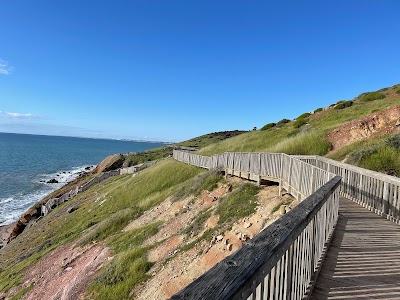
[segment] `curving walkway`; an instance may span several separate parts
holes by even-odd
[[[367,210],[356,203],[341,197],[339,208],[340,214],[335,233],[323,264],[311,297],[312,300],[338,299],[344,300],[349,299],[355,300],[364,299],[400,299],[400,227],[393,223]]]

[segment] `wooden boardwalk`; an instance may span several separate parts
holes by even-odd
[[[400,226],[393,223],[369,211],[357,204],[345,198],[341,198],[339,209],[340,215],[336,230],[311,297],[312,300],[336,299],[350,299],[354,300],[365,299],[400,299]]]

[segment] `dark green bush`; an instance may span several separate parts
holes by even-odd
[[[377,151],[373,153],[369,156],[361,160],[358,165],[361,167],[395,176],[400,176],[400,168],[399,151],[389,146],[380,146]]]
[[[340,101],[340,104],[338,101],[338,104],[333,108],[336,109],[342,109],[352,106],[353,102],[354,101]]]
[[[297,119],[295,122],[294,120],[293,127],[295,128],[299,128],[304,125],[308,123],[308,119],[302,118]]]
[[[395,92],[398,94],[400,94],[400,89],[399,89]]]
[[[376,145],[372,145],[364,148],[359,149],[349,154],[348,159],[348,163],[357,165],[360,161],[370,156],[378,151],[378,147]]]
[[[400,149],[400,133],[396,134],[395,134],[385,139],[384,142],[388,145],[394,148],[399,149]]]
[[[267,130],[272,128],[276,126],[276,123],[269,123],[265,125],[261,128],[262,132],[263,130]]]
[[[308,113],[303,113],[303,114],[297,117],[297,119],[306,118],[310,116],[312,114]]]
[[[277,126],[282,126],[287,123],[291,121],[288,119],[283,119],[281,120],[277,123]]]
[[[319,112],[323,110],[323,108],[318,108],[313,112]]]
[[[377,100],[386,98],[385,97],[385,95],[379,92],[370,92],[372,93],[368,93],[361,98],[362,103],[363,102],[367,102]]]

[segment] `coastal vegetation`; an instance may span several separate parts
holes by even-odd
[[[233,131],[228,131],[216,132],[207,134],[178,143],[158,148],[151,149],[146,151],[132,154],[127,154],[123,156],[126,162],[124,166],[131,166],[143,163],[148,161],[152,161],[172,155],[173,149],[186,149],[184,148],[198,149],[238,135],[245,133],[246,131],[235,130]]]
[[[125,155],[125,166],[139,164],[147,161],[160,160],[156,164],[138,173],[116,176],[94,186],[57,207],[46,216],[39,220],[0,251],[0,294],[15,291],[12,299],[18,299],[31,289],[33,285],[23,285],[25,277],[33,266],[57,249],[71,245],[85,249],[104,247],[110,251],[110,258],[93,278],[87,290],[87,296],[92,299],[124,299],[132,297],[132,290],[150,278],[149,270],[153,267],[148,254],[163,243],[164,239],[152,243],[147,242],[159,234],[169,220],[155,218],[146,223],[127,230],[131,223],[147,214],[166,201],[170,201],[171,205],[181,206],[174,216],[187,214],[194,206],[197,199],[210,197],[211,204],[206,207],[201,206],[178,231],[177,236],[183,235],[182,244],[162,262],[165,267],[179,253],[188,252],[201,243],[211,243],[212,239],[228,230],[239,220],[255,213],[261,188],[247,182],[230,182],[223,177],[220,170],[207,171],[166,158],[171,155],[174,148],[195,150],[203,156],[226,152],[279,152],[297,155],[325,155],[330,158],[350,163],[365,168],[400,177],[400,137],[395,120],[384,121],[385,110],[400,103],[400,89],[397,85],[374,92],[364,93],[350,101],[342,100],[328,107],[316,109],[313,113],[305,112],[294,120],[283,119],[275,123],[268,123],[259,130],[249,131],[228,131],[204,135],[178,144],[170,145],[140,153]],[[291,204],[291,198],[272,205],[272,213],[277,212],[281,206]],[[224,186],[221,198],[212,198],[209,193]],[[360,138],[349,141],[346,135],[352,129],[356,137],[360,130]],[[75,184],[80,184],[91,179],[93,174],[79,179]],[[215,216],[215,226],[208,227],[204,224]],[[47,197],[53,197],[68,189],[69,185]],[[388,130],[377,132],[376,122]],[[363,126],[369,122],[374,126]],[[363,138],[367,133],[369,138]]]

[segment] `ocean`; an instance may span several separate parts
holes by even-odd
[[[125,141],[102,139],[50,136],[4,133],[0,133],[0,225],[6,225],[18,219],[21,214],[42,198],[71,180],[77,177],[79,173],[88,167],[93,168],[106,156],[117,153],[139,152],[164,145],[163,143]],[[57,179],[58,183],[46,183],[53,178]]]

